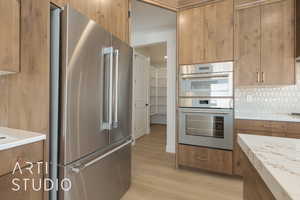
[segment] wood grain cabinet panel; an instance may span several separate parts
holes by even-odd
[[[110,32],[111,32],[120,39],[124,41],[129,42],[129,18],[128,14],[129,8],[129,1],[127,0],[115,0],[111,1],[111,10],[112,8],[111,17],[111,21],[110,26],[111,24]]]
[[[185,166],[195,168],[202,169],[215,172],[227,174],[232,174],[232,151],[229,151],[213,149],[180,144],[179,147],[179,154],[178,158],[179,158],[178,162],[180,166]]]
[[[260,46],[261,40],[260,33],[261,35],[260,14],[260,7],[253,7],[253,8],[238,10],[237,13],[236,37],[235,49],[236,53],[236,81],[239,86],[250,85],[255,85],[259,84],[259,78],[258,76],[260,72]]]
[[[202,32],[204,28],[204,7],[200,7],[196,8],[182,11],[179,14],[179,55],[180,64],[191,64],[198,60],[204,60],[204,36]]]
[[[23,1],[15,0],[0,0],[0,22],[1,26],[0,31],[0,73],[11,72],[20,72],[20,3]]]
[[[243,179],[243,199],[246,200],[276,200],[276,199],[257,171],[243,152],[242,151],[243,163],[244,163],[243,167],[243,171],[245,175]]]
[[[95,21],[102,26],[108,31],[112,33],[117,37],[123,41],[129,43],[129,18],[128,14],[129,10],[129,0],[103,0],[99,1],[89,0],[68,0],[71,6],[90,18]]]
[[[286,136],[289,138],[293,138],[300,139],[300,123],[296,123],[290,122],[288,124],[287,122],[287,127]]]
[[[235,48],[237,64],[236,69],[236,86],[255,85],[288,85],[295,84],[295,15],[294,0],[270,0],[268,1],[262,1],[258,4],[244,8],[237,8],[236,22],[236,44]]]
[[[262,6],[261,21],[262,33],[261,54],[261,71],[262,83],[266,85],[282,85],[295,84],[295,65],[294,32],[295,23],[294,18],[294,0],[284,0],[279,2],[265,5]]]
[[[178,25],[179,33],[179,64],[193,64],[226,61],[234,60],[233,59],[233,0],[222,0],[206,5],[180,11],[179,14],[179,21]]]
[[[60,7],[61,7],[65,6],[68,2],[70,0],[51,0],[51,4],[52,3]]]
[[[44,160],[43,153],[44,155],[43,146],[43,142],[37,142],[30,144],[24,145],[6,150],[0,151],[0,164],[1,162],[0,169],[0,176],[1,176],[8,173],[12,171],[18,161],[19,165],[20,163],[20,167],[24,167],[29,164],[25,162],[30,162],[35,163],[39,161],[43,161]]]
[[[242,156],[242,152],[237,142],[237,134],[244,134],[268,136],[278,137],[282,137],[295,138],[300,139],[300,123],[292,122],[269,121],[257,120],[235,120],[235,135],[234,140],[233,163],[233,173],[236,175],[243,175],[242,171],[243,167]]]
[[[27,170],[22,169],[22,173],[20,173],[20,171],[15,172],[15,174],[11,173],[0,177],[0,189],[1,199],[10,200],[42,200],[43,198],[43,169],[38,170],[38,166],[39,165],[35,164],[32,169],[32,174]],[[16,188],[16,185],[13,184],[13,179],[15,179],[16,178],[20,180],[21,181],[15,181],[20,187],[20,191],[13,191],[12,188]],[[42,189],[37,191],[34,191],[32,185],[34,183],[36,189],[40,189],[39,188],[40,180],[41,182]],[[27,188],[25,190],[24,179],[28,179],[27,184],[26,183]]]
[[[233,60],[233,29],[234,25],[233,18],[233,0],[225,0],[211,4],[204,7],[204,30],[203,28],[204,36],[204,62],[210,62],[229,61]],[[196,60],[196,62],[201,62],[201,60]]]

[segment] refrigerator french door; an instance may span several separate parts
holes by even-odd
[[[132,57],[133,51],[131,47],[116,38],[96,23],[67,5],[63,10],[61,16],[61,63],[59,79],[59,129],[58,175],[60,180],[69,179],[72,185],[69,191],[60,190],[58,197],[62,200],[119,200],[128,189],[130,185],[131,173],[131,102],[132,68]]]

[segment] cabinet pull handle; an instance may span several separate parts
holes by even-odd
[[[257,83],[261,82],[260,81],[260,74],[261,73],[257,72]]]
[[[262,83],[264,83],[265,79],[265,74],[266,73],[262,72]]]

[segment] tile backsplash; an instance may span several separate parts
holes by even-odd
[[[297,63],[296,71],[297,73],[296,77],[297,81],[297,85],[285,86],[261,87],[247,87],[239,88],[235,89],[235,112],[256,113],[273,113],[280,114],[296,112],[300,113],[300,63]]]

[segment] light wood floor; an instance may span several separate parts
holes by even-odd
[[[165,126],[156,125],[151,127],[151,134],[143,137],[137,140],[136,144],[133,148],[133,167],[132,172],[133,174],[132,185],[130,189],[121,200],[242,200],[242,182],[235,178],[208,173],[200,171],[195,171],[180,169],[175,169],[175,156],[165,152],[165,143],[166,141]]]

